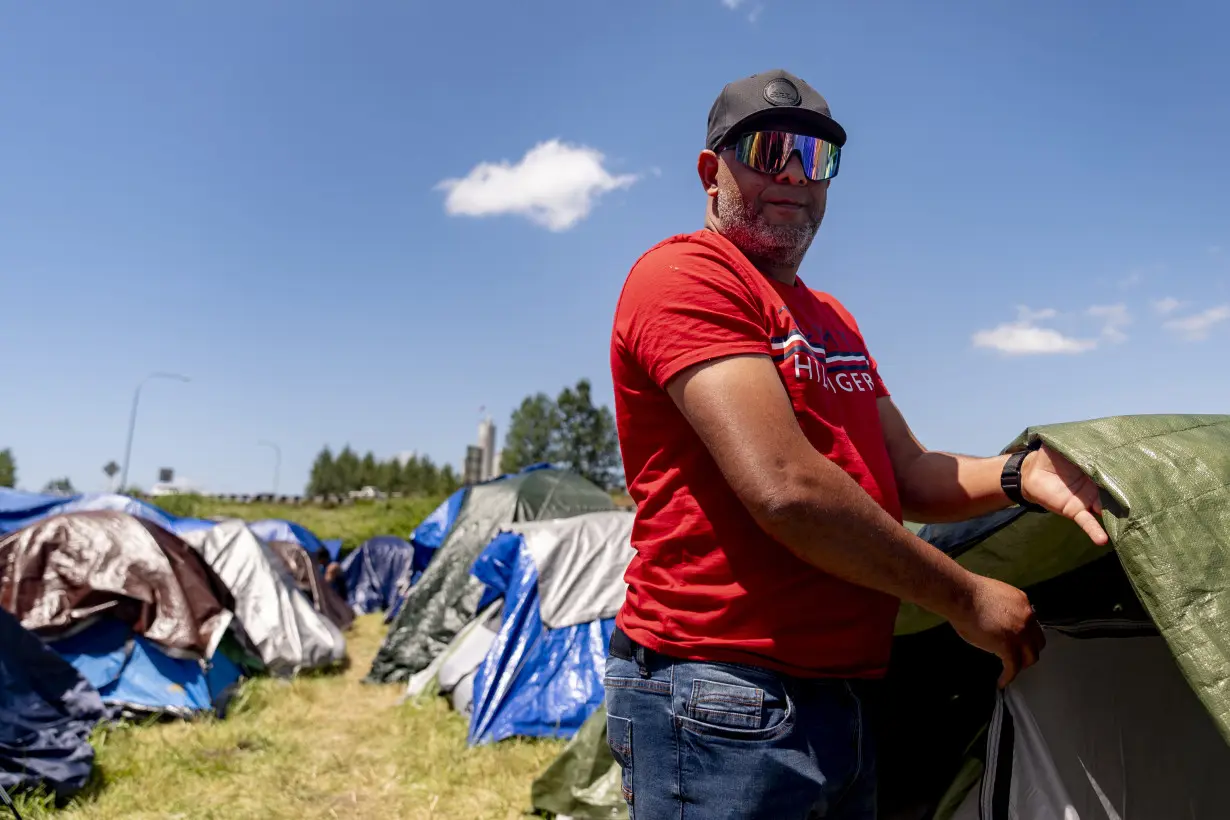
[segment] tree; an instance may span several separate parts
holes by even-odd
[[[103,472],[108,478],[110,483],[114,481],[114,476],[120,472],[120,467],[113,459],[103,466]],[[108,486],[112,486],[109,482]]]
[[[607,406],[598,407],[593,404],[591,383],[586,379],[580,379],[574,388],[564,388],[556,402],[559,418],[559,425],[554,438],[556,459],[604,489],[616,487],[620,456],[619,445],[615,421],[611,411]]]
[[[432,460],[428,456],[424,456],[420,462],[420,484],[418,491],[427,495],[434,495],[440,492],[439,485],[439,472],[437,467]]]
[[[363,458],[360,466],[356,483],[359,485],[353,489],[360,489],[367,486],[377,486],[380,482],[380,472],[373,453],[369,450]]]
[[[307,491],[308,496],[326,495],[338,492],[336,484],[336,471],[334,459],[330,448],[326,445],[317,456],[312,466]]]
[[[526,397],[518,408],[512,413],[499,468],[501,472],[512,473],[532,464],[556,460],[555,441],[561,420],[559,409],[554,401],[542,392]]]
[[[76,492],[69,478],[63,477],[48,482],[44,487],[42,492],[47,494],[74,495]]]
[[[15,488],[17,476],[15,459],[10,448],[6,448],[0,451],[0,487],[6,487]]]
[[[389,493],[401,491],[401,474],[402,470],[400,461],[397,458],[393,458],[379,465],[379,483],[376,485],[382,490]]]
[[[451,464],[445,464],[440,470],[438,482],[438,491],[443,494],[452,495],[461,485],[460,480],[456,474]]]
[[[337,456],[335,467],[337,487],[337,492],[342,493],[362,488],[359,483],[362,464],[359,458],[347,444]]]

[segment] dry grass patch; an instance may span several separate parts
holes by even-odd
[[[467,721],[436,697],[399,704],[402,686],[374,686],[361,683],[385,631],[380,615],[360,617],[347,637],[352,666],[340,675],[306,677],[287,682],[264,679],[247,682],[226,719],[122,727],[101,733],[97,742],[99,782],[65,811],[51,811],[27,800],[24,817],[67,820],[132,820],[268,818],[272,820],[315,818],[474,820],[524,817],[528,811],[530,782],[564,745],[561,741],[514,740],[475,749],[466,746]]]

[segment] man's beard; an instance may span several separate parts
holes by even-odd
[[[737,188],[732,188],[718,194],[716,206],[717,214],[723,235],[743,251],[745,255],[776,264],[795,266],[800,264],[819,228],[819,221],[793,225],[770,225],[761,214],[755,213],[752,206],[743,200]]]

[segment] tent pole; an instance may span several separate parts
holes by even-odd
[[[0,800],[12,813],[16,820],[23,820],[15,805],[6,791],[3,786],[0,786]]]

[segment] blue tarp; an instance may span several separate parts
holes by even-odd
[[[364,614],[390,609],[398,597],[398,581],[410,575],[415,550],[409,542],[395,536],[378,536],[367,541],[347,556],[340,566],[345,580],[347,602],[357,613]]]
[[[329,554],[331,561],[337,561],[339,555],[343,544],[343,539],[326,539],[322,541]]]
[[[465,502],[468,488],[463,488],[454,492],[420,523],[410,535],[410,542],[413,547],[413,557],[408,577],[402,579],[397,594],[389,606],[384,623],[390,623],[398,614],[410,589],[426,569],[451,530]]]
[[[484,601],[505,598],[501,627],[493,644],[475,676],[469,742],[472,746],[491,743],[513,736],[571,738],[591,714],[603,704],[604,692],[602,681],[607,650],[614,627],[614,618],[551,630],[544,628],[539,610],[538,572],[521,536],[505,532],[494,539],[475,562],[471,573],[487,585]]]
[[[30,493],[9,489],[0,488],[0,534],[6,534],[23,528],[45,517],[63,513],[99,510],[120,511],[152,522],[163,528],[176,534],[213,527],[215,522],[199,519],[177,517],[151,504],[127,496],[108,493],[98,493],[63,496]]]
[[[108,618],[73,636],[50,643],[52,647],[98,690],[113,716],[126,711],[168,713],[184,716],[211,711],[221,714],[233,686],[241,677],[240,669],[220,651],[204,662],[168,656],[154,643],[135,633],[123,622]]]
[[[248,527],[257,537],[266,542],[276,541],[300,544],[314,559],[318,551],[328,549],[325,545],[312,531],[297,523],[279,519],[267,519],[248,524]]]
[[[44,787],[61,799],[68,799],[83,788],[93,768],[95,754],[88,737],[104,716],[104,706],[99,694],[83,677],[7,611],[0,609],[0,786],[9,791]]]
[[[463,488],[456,491],[443,502],[419,524],[410,536],[410,540],[415,549],[414,570],[419,573],[425,570],[436,550],[441,546],[456,520],[465,499],[467,490]]]

